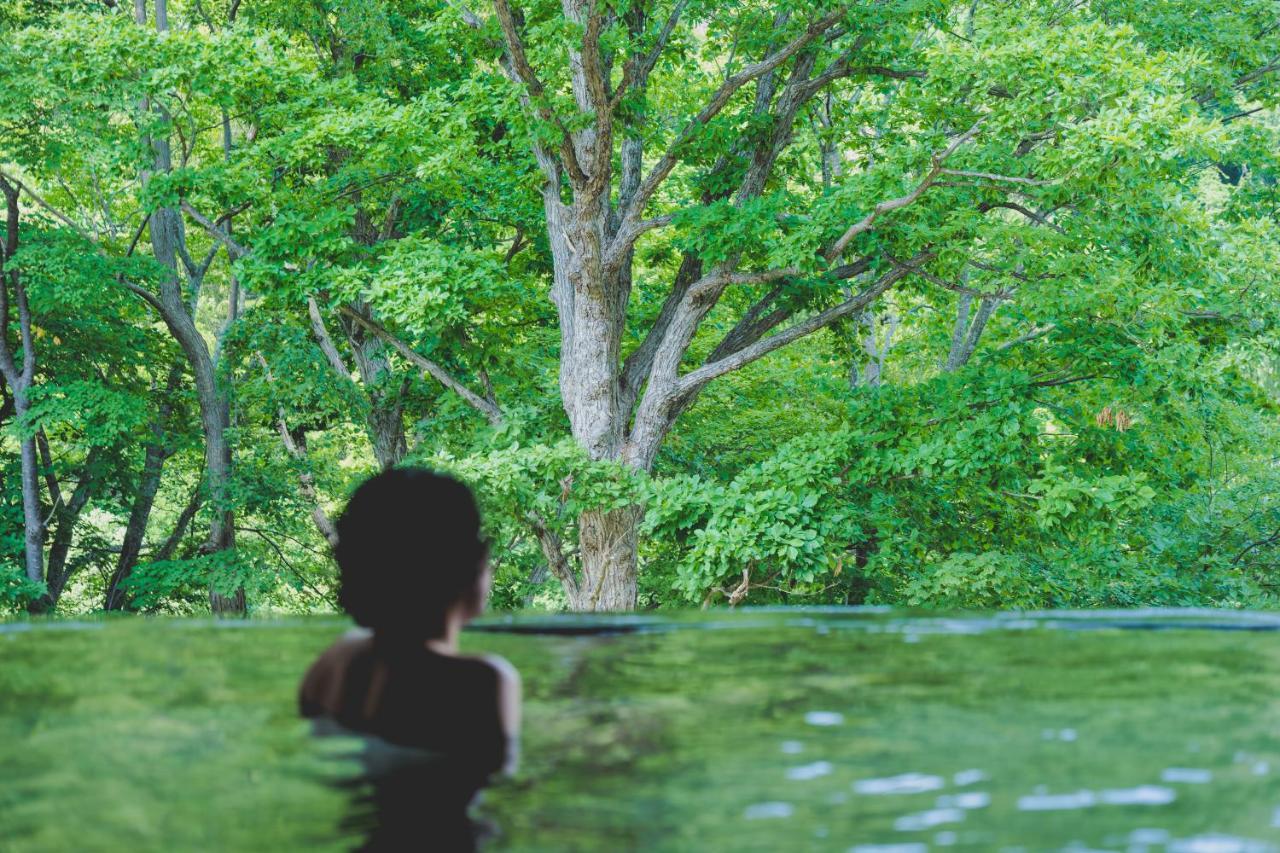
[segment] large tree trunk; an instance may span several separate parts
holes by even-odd
[[[581,555],[581,575],[575,593],[570,598],[570,607],[576,611],[619,611],[635,609],[637,601],[637,557],[638,525],[643,513],[639,507],[627,507],[617,510],[584,512],[579,517],[579,544]]]
[[[601,245],[605,238],[607,215],[600,200],[565,206],[549,186],[543,196],[555,262],[552,297],[561,319],[562,345],[559,380],[562,399],[573,435],[593,461],[624,461],[624,440],[629,412],[624,406],[619,374],[627,298],[625,281],[618,276],[607,277],[602,269]],[[576,611],[614,611],[635,609],[637,598],[637,556],[638,526],[642,514],[638,506],[612,510],[583,512],[578,517],[579,575],[576,586],[568,589],[570,607]],[[645,461],[636,466],[647,468]]]

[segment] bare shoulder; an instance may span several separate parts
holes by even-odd
[[[511,663],[501,656],[491,654],[477,655],[475,659],[487,665],[496,672],[501,682],[519,687],[520,683],[519,671]]]
[[[359,652],[370,648],[372,643],[372,632],[363,628],[354,628],[338,638],[320,654],[312,665],[312,669],[324,669],[347,662],[350,658]]]
[[[300,699],[304,708],[312,708],[323,703],[325,699],[332,691],[332,685],[341,680],[341,675],[353,657],[361,651],[370,647],[372,640],[372,633],[366,629],[357,628],[345,633],[319,654],[309,667],[300,686]]]

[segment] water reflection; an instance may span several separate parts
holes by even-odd
[[[884,778],[860,780],[854,783],[853,789],[856,793],[870,795],[909,794],[926,792],[941,789],[945,784],[942,777],[912,772]]]
[[[326,718],[313,721],[313,734],[324,738],[337,737],[352,747],[333,756],[348,765],[354,763],[358,770],[331,783],[347,794],[349,805],[340,827],[346,837],[357,839],[354,849],[365,851],[433,850],[448,853],[475,851],[481,843],[497,834],[494,824],[472,819],[470,812],[487,780],[487,775],[459,762],[456,758],[429,750],[397,745],[375,736],[354,732]]]

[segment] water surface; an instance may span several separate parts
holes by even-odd
[[[754,611],[599,620],[564,617],[493,618],[463,639],[467,650],[500,652],[522,670],[526,695],[523,767],[517,778],[488,791],[481,812],[501,833],[486,846],[496,850],[794,850],[912,853],[929,850],[1096,850],[1224,853],[1280,849],[1280,618],[1272,614],[1173,611],[925,617],[890,612]],[[295,716],[295,683],[312,656],[347,626],[337,619],[232,622],[127,619],[103,622],[0,625],[0,846],[1,850],[348,849],[354,841],[349,795],[329,782],[342,774],[342,743],[316,743]]]

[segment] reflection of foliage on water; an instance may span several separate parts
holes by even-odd
[[[1280,750],[1274,740],[1280,649],[1272,632],[996,630],[971,636],[934,633],[945,624],[889,616],[833,617],[723,612],[675,620],[674,630],[609,637],[468,634],[463,646],[503,654],[521,670],[526,692],[522,769],[516,778],[486,792],[480,814],[498,824],[497,849],[548,851],[637,849],[846,850],[854,843],[918,840],[893,823],[961,790],[989,792],[991,802],[954,827],[973,851],[1020,844],[1032,850],[1059,849],[1076,839],[1101,847],[1109,834],[1156,826],[1179,838],[1211,830],[1278,842],[1270,814],[1280,798]],[[340,849],[347,801],[327,783],[357,769],[328,756],[349,752],[350,744],[319,746],[296,716],[294,690],[304,666],[345,626],[328,620],[225,628],[183,621],[118,622],[0,633],[0,803],[5,815],[6,848],[19,852],[55,849]],[[1171,806],[1099,806],[1086,812],[1019,812],[1017,801],[1044,786],[1047,793],[1134,788],[1152,783],[1176,790]],[[859,796],[853,784],[912,772],[940,776],[947,784],[933,793]],[[744,821],[747,808],[772,801],[790,804],[791,817]],[[1170,766],[1211,770],[1207,785],[1161,781]],[[823,761],[831,771],[796,781],[787,771]],[[989,779],[960,787],[954,774],[981,769]]]

